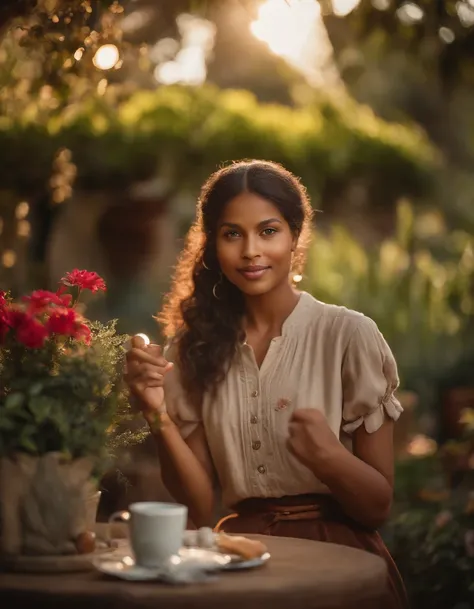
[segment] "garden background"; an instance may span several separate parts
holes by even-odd
[[[416,608],[462,609],[474,606],[474,327],[474,113],[474,0],[287,0],[3,0],[0,10],[0,287],[17,295],[36,287],[54,289],[64,272],[76,267],[100,272],[108,284],[107,295],[88,302],[87,315],[102,320],[118,318],[120,331],[142,332],[161,340],[154,320],[184,236],[192,220],[201,182],[222,163],[241,158],[264,158],[280,162],[302,178],[318,211],[308,265],[298,284],[318,298],[360,310],[375,320],[397,356],[401,381],[400,398],[406,411],[397,425],[397,488],[392,520],[383,532],[401,569]],[[151,444],[123,449],[120,467],[128,482],[112,473],[104,480],[101,510],[104,515],[135,497],[165,497]]]

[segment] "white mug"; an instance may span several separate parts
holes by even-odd
[[[157,502],[137,502],[129,505],[129,510],[114,513],[109,519],[109,524],[118,520],[129,522],[129,537],[136,564],[143,567],[159,567],[179,552],[182,546],[187,522],[188,511],[186,506],[180,504]]]

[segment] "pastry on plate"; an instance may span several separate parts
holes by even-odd
[[[221,552],[237,555],[246,560],[250,560],[262,557],[267,551],[266,546],[260,541],[247,538],[243,536],[231,535],[221,532],[216,535],[216,545]]]

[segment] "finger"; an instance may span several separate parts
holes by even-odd
[[[146,388],[163,388],[163,381],[153,380],[148,380],[146,383]]]
[[[127,383],[128,386],[132,392],[142,392],[151,387],[155,388],[159,387],[164,388],[164,383],[162,378],[155,378],[151,376],[138,376],[140,377],[135,377]]]
[[[146,363],[142,364],[140,368],[140,373],[149,372],[156,372],[163,376],[164,376],[173,368],[174,364],[171,362],[166,362],[166,365],[162,366],[154,365]]]
[[[131,339],[131,344],[132,348],[142,349],[146,347],[146,343],[144,339],[141,335],[134,335]]]
[[[305,420],[307,413],[306,409],[298,409],[293,412],[291,417],[290,420],[297,421]]]
[[[146,350],[153,356],[157,358],[158,358],[163,355],[161,354],[163,353],[162,348],[160,345],[151,343],[152,344],[147,345]]]
[[[167,369],[158,367],[147,364],[142,364],[142,365],[129,370],[123,377],[126,383],[129,387],[133,385],[146,385],[151,382],[158,383],[153,385],[155,386],[164,387],[164,378],[169,369]]]
[[[304,422],[314,417],[317,417],[320,412],[315,409],[298,409],[291,415],[290,421],[297,422]]]
[[[130,391],[135,394],[141,394],[148,389],[154,389],[163,388],[163,381],[155,381],[151,379],[145,380],[140,379],[140,381],[130,386]]]
[[[160,366],[161,362],[161,358],[156,358],[151,355],[144,349],[134,347],[128,351],[126,355],[126,359],[129,364],[131,361],[144,362],[152,364],[156,366]]]
[[[134,382],[129,385],[130,393],[134,396],[141,400],[143,399],[145,391],[149,389],[160,388],[164,387],[162,381],[155,381],[151,380],[147,382],[139,381],[141,382]]]
[[[125,371],[123,371],[127,374],[138,374],[143,364],[135,359],[130,358],[126,360],[125,365]]]
[[[296,434],[299,430],[301,426],[301,423],[298,422],[294,422],[290,421],[290,422],[288,425],[288,430],[290,435],[292,436]]]
[[[144,387],[140,384],[135,383],[137,382],[132,382],[127,384],[131,394],[135,397],[140,399],[142,396],[144,389]]]
[[[163,384],[164,375],[159,372],[155,370],[146,370],[148,371],[143,371],[138,378],[138,382],[159,381]]]

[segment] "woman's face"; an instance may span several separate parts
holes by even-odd
[[[265,294],[284,282],[288,282],[291,268],[292,251],[296,245],[296,241],[291,232],[289,225],[276,206],[267,200],[257,195],[246,192],[229,201],[218,223],[216,245],[217,256],[222,273],[238,288],[246,295],[253,296]]]

